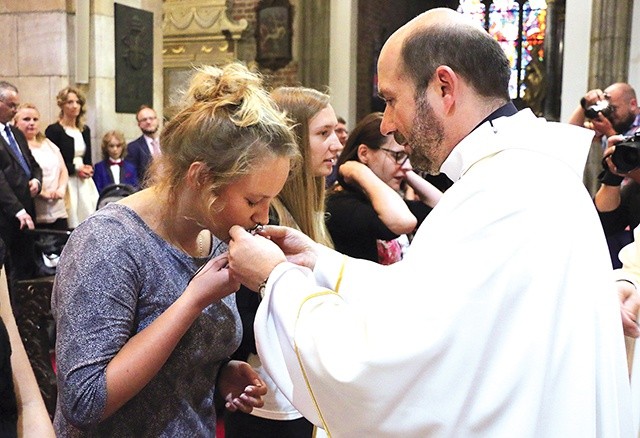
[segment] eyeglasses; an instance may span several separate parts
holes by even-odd
[[[384,148],[380,148],[380,150],[382,150],[388,153],[394,160],[396,164],[403,165],[409,157],[407,153],[403,151],[394,151],[390,149]]]

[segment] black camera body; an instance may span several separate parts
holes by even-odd
[[[612,113],[612,109],[609,104],[608,100],[601,100],[590,106],[584,109],[584,113],[586,118],[593,119],[597,117],[600,112],[604,117],[608,118]]]
[[[611,161],[616,167],[618,173],[627,173],[635,169],[640,167],[640,132],[633,133],[633,135],[626,137],[620,142],[615,145],[615,149],[611,156]]]

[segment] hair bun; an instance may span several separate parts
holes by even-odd
[[[229,105],[240,105],[250,89],[260,88],[261,84],[261,79],[256,75],[252,73],[242,64],[234,63],[225,66],[221,68],[212,66],[206,66],[200,67],[194,75],[189,89],[187,92],[187,98],[197,103],[198,102],[213,104],[217,107]]]

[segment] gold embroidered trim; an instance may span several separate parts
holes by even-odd
[[[343,257],[343,262],[336,282],[335,291],[337,293],[339,293],[339,289],[341,285],[341,283],[346,265],[347,257],[345,254]]]

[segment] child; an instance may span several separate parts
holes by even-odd
[[[113,130],[107,132],[103,137],[101,147],[103,155],[103,160],[95,165],[93,178],[99,193],[102,193],[107,186],[114,184],[128,184],[138,189],[138,181],[135,167],[130,163],[123,159],[126,154],[126,144],[123,133]]]

